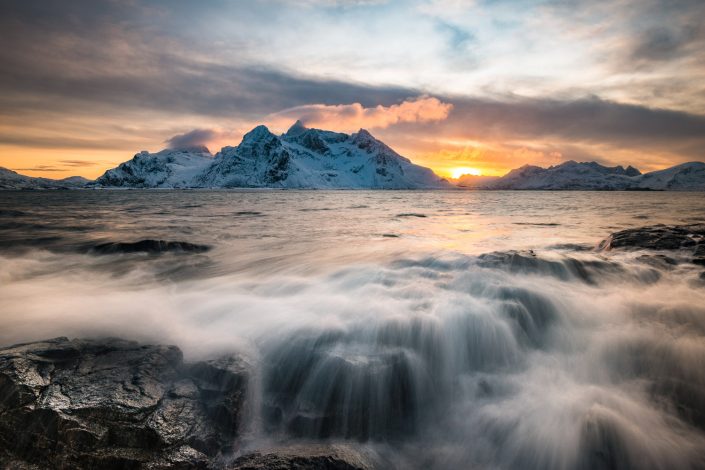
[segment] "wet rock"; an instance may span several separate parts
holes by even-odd
[[[514,251],[486,253],[478,257],[478,266],[505,269],[514,273],[534,274],[552,277],[562,280],[579,280],[588,284],[597,284],[595,279],[602,275],[614,274],[621,275],[624,269],[618,264],[603,260],[593,259],[587,259],[583,260],[566,256],[553,259],[549,259],[537,256],[535,252],[530,251]]]
[[[678,261],[671,257],[661,254],[645,254],[637,257],[637,261],[660,269],[668,270],[673,269],[674,266],[678,265]]]
[[[695,247],[693,254],[693,258],[692,261],[694,264],[705,265],[705,243],[701,243]]]
[[[325,446],[319,445],[309,445],[307,446],[295,446],[257,452],[240,457],[229,466],[227,470],[369,470],[375,467],[369,458],[346,446],[332,445]]]
[[[99,468],[103,469],[124,468],[211,468],[216,457],[231,450],[241,422],[248,377],[247,366],[239,358],[231,357],[184,365],[181,351],[173,346],[150,346],[117,339],[91,340],[56,339],[14,346],[0,350],[0,466],[15,468]]]
[[[211,248],[206,245],[195,244],[187,242],[145,239],[135,242],[110,242],[97,245],[93,247],[91,251],[96,254],[102,254],[144,253],[157,254],[169,252],[184,252],[199,253],[207,251]]]
[[[598,245],[598,250],[629,249],[672,250],[681,250],[692,253],[691,262],[700,265],[705,265],[705,224],[694,224],[673,226],[657,225],[625,230],[614,233]]]
[[[691,224],[675,226],[657,225],[624,230],[614,233],[600,243],[598,248],[602,250],[621,249],[634,249],[671,250],[683,248],[698,249],[699,246],[705,245],[705,224]]]

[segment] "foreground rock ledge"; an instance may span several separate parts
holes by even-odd
[[[150,469],[275,468],[347,469],[364,468],[354,463],[348,464],[340,453],[310,452],[258,453],[229,464],[243,419],[250,370],[245,362],[234,355],[190,364],[184,363],[181,351],[176,346],[144,345],[119,339],[75,340],[58,338],[0,349],[0,467],[20,469],[122,469],[145,468]]]

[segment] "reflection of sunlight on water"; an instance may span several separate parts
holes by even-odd
[[[179,345],[190,358],[236,349],[251,357],[263,379],[257,401],[263,422],[258,439],[280,436],[372,441],[401,468],[466,468],[469,462],[482,468],[702,468],[705,461],[705,294],[695,266],[646,264],[634,253],[598,254],[574,249],[593,246],[611,230],[633,225],[635,214],[647,215],[649,222],[678,222],[703,217],[705,204],[699,195],[607,193],[341,192],[205,192],[101,193],[13,194],[1,201],[26,215],[0,218],[0,343],[68,336],[118,335]],[[144,238],[178,240],[212,245],[214,250],[203,254],[96,256],[85,251],[92,243]],[[507,252],[533,248],[536,255]]]

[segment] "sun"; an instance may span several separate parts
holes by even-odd
[[[463,175],[467,175],[480,176],[481,172],[479,169],[470,167],[458,167],[451,169],[451,175],[453,179],[458,179]]]

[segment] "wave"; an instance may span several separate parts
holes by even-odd
[[[161,275],[164,259],[147,258],[120,272],[105,268],[105,258],[34,250],[2,259],[0,341],[7,344],[65,334],[78,336],[121,335],[146,341],[175,342],[194,358],[237,348],[257,365],[258,377],[250,446],[270,440],[346,440],[372,447],[398,468],[678,468],[704,468],[705,458],[705,291],[696,266],[687,262],[654,262],[646,252],[614,253],[499,252],[476,256],[441,253],[378,264],[358,265],[327,273],[312,272],[298,275],[235,273],[165,282]],[[177,257],[184,264],[192,257]]]

